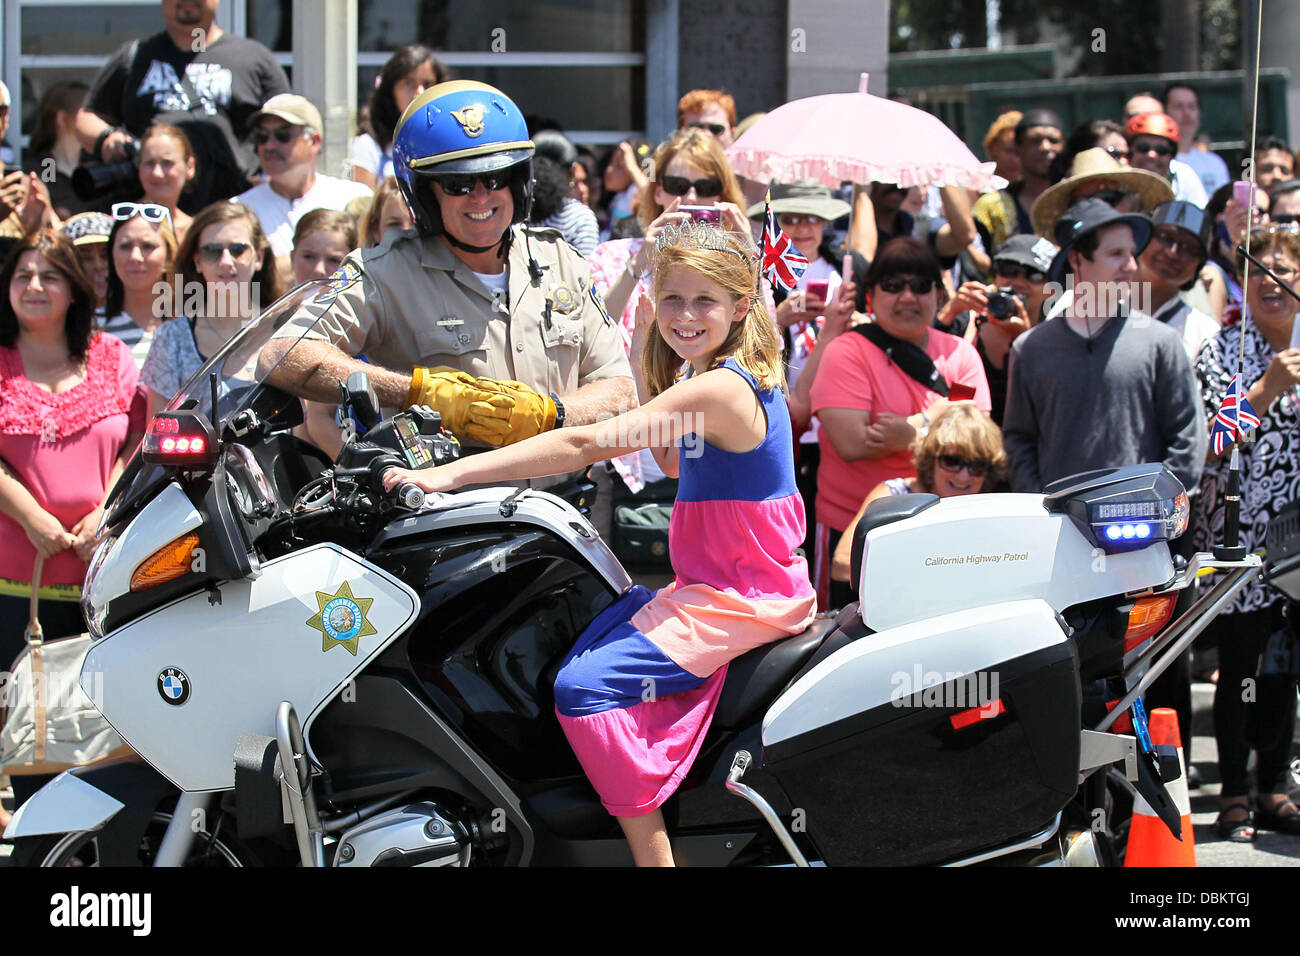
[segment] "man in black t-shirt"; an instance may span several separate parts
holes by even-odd
[[[125,159],[124,145],[157,122],[180,126],[189,137],[200,167],[186,206],[195,211],[213,200],[230,197],[247,189],[259,165],[254,149],[242,139],[248,119],[272,96],[290,91],[288,80],[269,50],[258,42],[224,32],[213,22],[219,0],[163,0],[161,7],[166,29],[157,35],[127,43],[116,52],[97,77],[76,122],[77,134],[86,150],[106,163]]]

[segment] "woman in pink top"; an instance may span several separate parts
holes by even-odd
[[[912,444],[945,409],[949,400],[902,370],[899,363],[863,334],[841,334],[827,345],[810,394],[811,408],[821,424],[819,439],[821,454],[817,491],[814,578],[821,609],[840,607],[855,599],[847,583],[830,581],[830,560],[838,541],[865,496],[887,478],[916,476],[910,453]],[[902,346],[921,349],[949,386],[961,385],[983,413],[991,409],[989,389],[982,361],[973,346],[958,337],[931,328],[943,296],[940,263],[926,244],[910,238],[897,238],[884,245],[873,262],[864,282],[876,325]]]
[[[93,320],[95,297],[93,286],[80,266],[72,243],[55,231],[40,230],[19,242],[0,271],[0,464],[0,602],[0,668],[5,669],[22,647],[34,563],[38,554],[44,557],[39,616],[47,639],[84,631],[78,602],[106,496],[133,451],[143,419],[143,400],[137,400],[137,370],[130,350],[116,337],[96,331]]]

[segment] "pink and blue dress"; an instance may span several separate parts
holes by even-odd
[[[724,684],[728,662],[755,647],[802,632],[812,621],[816,607],[805,558],[795,553],[805,538],[805,514],[795,483],[791,426],[783,391],[760,389],[754,377],[729,358],[722,366],[742,376],[758,396],[768,421],[765,439],[749,453],[729,453],[700,440],[698,456],[679,456],[679,488],[670,523],[670,547],[676,580],[655,595],[637,585],[601,613],[577,641],[556,677],[556,713],[573,749],[607,810],[615,816],[641,816],[661,806],[684,779],[703,743]]]

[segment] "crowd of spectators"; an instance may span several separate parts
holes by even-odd
[[[1202,147],[1198,90],[1176,82],[1159,98],[1139,92],[1118,116],[1092,116],[1070,129],[1054,111],[1031,105],[999,115],[982,140],[1006,187],[979,195],[953,186],[905,189],[879,181],[835,191],[813,181],[755,184],[735,176],[724,151],[746,126],[725,91],[693,90],[680,99],[677,130],[659,144],[631,138],[599,154],[574,143],[558,128],[535,128],[533,225],[556,229],[582,254],[629,351],[657,234],[688,217],[682,206],[714,206],[722,226],[755,250],[769,184],[774,215],[810,266],[792,295],[765,289],[784,344],[810,565],[823,610],[853,602],[846,565],[851,530],[869,501],[884,495],[927,490],[944,496],[1003,490],[1039,493],[1053,481],[1088,469],[1161,461],[1195,493],[1198,544],[1207,545],[1220,529],[1224,463],[1206,451],[1209,424],[1224,396],[1240,340],[1246,336],[1245,387],[1270,442],[1247,447],[1245,545],[1262,547],[1268,517],[1300,493],[1300,350],[1292,347],[1295,304],[1271,277],[1253,269],[1246,284],[1236,246],[1249,235],[1281,280],[1300,274],[1300,186],[1290,145],[1267,134],[1255,144],[1257,189],[1249,208],[1234,191],[1224,159]],[[432,49],[402,46],[384,66],[368,106],[368,125],[351,143],[351,180],[318,171],[324,125],[316,105],[297,93],[265,47],[215,27],[211,5],[163,4],[164,30],[121,47],[90,87],[58,82],[45,93],[23,167],[0,178],[0,242],[7,244],[0,300],[0,523],[12,531],[0,570],[0,602],[22,601],[38,555],[46,560],[41,594],[51,600],[46,636],[80,630],[75,601],[104,496],[147,421],[196,369],[284,288],[332,273],[352,249],[378,245],[413,222],[393,175],[393,137],[401,112],[424,90],[451,77]],[[1219,657],[1226,681],[1253,673],[1257,636],[1288,624],[1281,597],[1260,585],[1237,599],[1219,631],[1244,637]],[[1224,836],[1252,836],[1239,706],[1226,699],[1214,709],[1224,773]],[[1277,794],[1290,743],[1262,754],[1257,769],[1260,822],[1300,833],[1300,811]],[[609,463],[632,494],[664,478],[648,452]],[[75,188],[74,168],[127,161],[133,171],[88,197]],[[18,652],[23,613],[1,614],[0,656]],[[330,408],[308,408],[307,436],[328,448]],[[242,290],[240,295],[189,297],[156,291],[174,283]],[[202,51],[190,48],[193,29],[208,31]]]

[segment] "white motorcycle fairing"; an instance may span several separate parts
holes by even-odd
[[[1028,599],[1045,599],[1054,611],[1105,596],[1135,592],[1166,584],[1175,576],[1169,548],[1156,542],[1137,551],[1109,554],[1094,546],[1066,515],[1046,513],[1041,495],[996,494],[949,497],[907,519],[872,528],[867,535],[860,574],[860,604],[862,621],[877,631],[991,604]]]
[[[104,672],[102,713],[123,739],[182,791],[202,792],[234,787],[234,750],[240,733],[275,736],[275,714],[280,701],[289,701],[307,722],[416,618],[419,596],[402,581],[335,544],[324,543],[263,563],[259,577],[220,584],[220,603],[211,604],[209,591],[193,594],[156,610],[114,631],[91,648],[82,671],[83,685],[95,672]]]
[[[125,806],[121,802],[71,773],[64,771],[16,810],[3,836],[10,840],[41,835],[96,831],[100,829]]]

